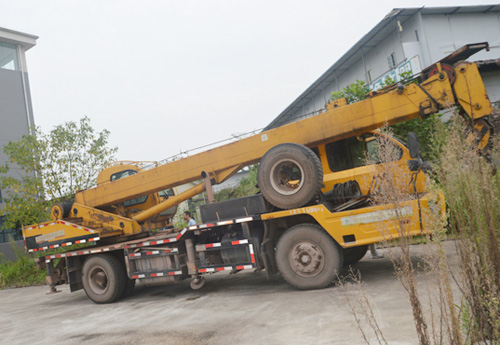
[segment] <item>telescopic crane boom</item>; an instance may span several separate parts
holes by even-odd
[[[168,209],[193,196],[202,192],[206,187],[203,183],[179,195],[168,198],[147,208],[131,214],[123,211],[123,203],[143,197],[208,176],[213,183],[220,183],[244,167],[256,163],[272,148],[284,143],[296,143],[310,147],[359,135],[386,125],[390,125],[420,117],[425,118],[444,109],[454,106],[461,106],[463,113],[482,134],[481,146],[486,146],[493,129],[486,120],[493,110],[477,67],[474,63],[460,62],[453,67],[447,64],[445,59],[426,69],[422,75],[413,82],[405,85],[399,84],[369,94],[367,99],[347,105],[344,99],[333,101],[328,104],[324,113],[276,128],[200,153],[165,164],[149,170],[141,171],[125,178],[112,181],[108,179],[93,188],[77,192],[74,204],[67,208],[56,205],[51,212],[53,220],[70,219],[99,232],[101,237],[137,234],[155,228],[151,219]],[[266,191],[261,187],[262,194],[266,197]],[[45,233],[37,227],[37,233]],[[481,44],[484,49],[488,44]]]

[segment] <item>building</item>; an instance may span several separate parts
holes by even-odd
[[[470,57],[469,61],[487,60],[500,58],[500,4],[475,6],[406,8],[394,9],[337,61],[276,118],[265,129],[270,129],[299,119],[317,114],[323,110],[332,92],[340,90],[357,80],[365,81],[375,90],[379,89],[387,76],[397,81],[401,72],[419,73],[422,69],[438,61],[464,45],[471,43],[488,42],[490,46],[490,51],[481,51]],[[482,73],[491,101],[500,102],[500,67],[495,70]]]
[[[3,28],[0,28],[0,142],[0,165],[5,165],[7,158],[3,151],[3,146],[7,144],[11,141],[19,140],[22,136],[28,134],[30,128],[34,126],[34,121],[25,54],[25,52],[36,45],[37,36],[23,33]],[[9,174],[18,177],[20,173],[25,173],[15,167],[11,167]],[[2,191],[0,185],[0,211],[4,206],[2,200]],[[0,241],[6,236],[3,232],[3,236]]]

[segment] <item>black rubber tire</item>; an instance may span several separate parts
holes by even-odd
[[[368,245],[354,247],[343,249],[344,259],[344,266],[346,266],[354,264],[361,260],[364,257],[368,250]]]
[[[125,283],[125,287],[124,292],[122,297],[124,298],[130,296],[133,292],[135,287],[136,281],[135,279],[130,279],[127,277],[126,276]]]
[[[290,209],[303,206],[314,200],[320,192],[323,182],[323,171],[321,162],[314,152],[305,146],[293,143],[284,143],[276,146],[269,150],[263,157],[260,162],[257,179],[260,190],[268,202],[277,207],[283,209]],[[301,181],[296,187],[292,187],[288,184],[283,182],[285,175],[290,174],[293,169],[296,177],[299,172]],[[289,180],[293,180],[289,175]]]
[[[279,240],[276,249],[276,260],[279,272],[288,283],[294,287],[301,290],[316,289],[324,288],[330,285],[342,269],[343,263],[343,257],[342,248],[334,241],[332,237],[319,226],[315,224],[300,224],[292,227],[285,232]]]
[[[122,297],[126,287],[126,273],[123,265],[118,258],[110,254],[90,255],[84,262],[82,270],[82,279],[84,290],[89,298],[94,302],[99,304],[106,303],[110,303]]]

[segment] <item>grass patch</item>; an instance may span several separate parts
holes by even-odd
[[[33,258],[29,256],[22,250],[17,247],[14,241],[10,241],[11,245],[16,257],[16,261],[13,262],[9,261],[0,261],[0,289],[18,287],[22,287],[45,284],[46,278],[46,274],[45,270],[39,270]]]

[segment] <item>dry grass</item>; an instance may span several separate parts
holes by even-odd
[[[430,190],[440,188],[445,194],[448,205],[449,224],[446,229],[438,212],[420,210],[423,226],[435,230],[425,247],[424,270],[431,279],[424,288],[416,284],[416,273],[419,268],[414,266],[410,254],[411,239],[408,234],[411,225],[403,211],[406,201],[415,196],[402,167],[393,163],[397,153],[390,140],[381,137],[379,159],[388,164],[378,164],[377,187],[371,195],[377,204],[390,205],[396,216],[390,223],[386,222],[380,230],[389,239],[388,227],[395,227],[400,238],[398,243],[401,254],[396,256],[393,250],[389,252],[397,276],[408,294],[419,344],[500,344],[500,255],[498,238],[500,234],[500,179],[492,165],[486,162],[471,145],[464,140],[466,133],[464,122],[456,118],[449,126],[440,128],[435,141],[436,155],[439,159],[433,170],[434,179],[428,182]],[[354,283],[344,285],[351,289],[355,286],[361,296],[357,302],[349,301],[353,315],[364,338],[368,344],[366,327],[371,328],[380,344],[386,343],[362,286],[359,275],[350,273]],[[459,259],[458,271],[452,271],[442,245],[447,232],[454,236]],[[419,292],[428,296],[424,302],[421,298]]]
[[[435,173],[446,195],[450,215],[449,220],[451,229],[457,236],[457,249],[460,259],[460,268],[457,274],[457,283],[460,289],[462,301],[459,309],[464,337],[464,343],[474,343],[491,341],[497,345],[500,341],[500,251],[500,244],[498,240],[500,232],[500,176],[494,172],[497,170],[482,157],[463,139],[466,134],[466,126],[458,117],[446,128],[442,129],[442,135],[447,140],[441,147],[440,162],[435,169]],[[498,141],[492,147],[492,155],[498,154]]]

